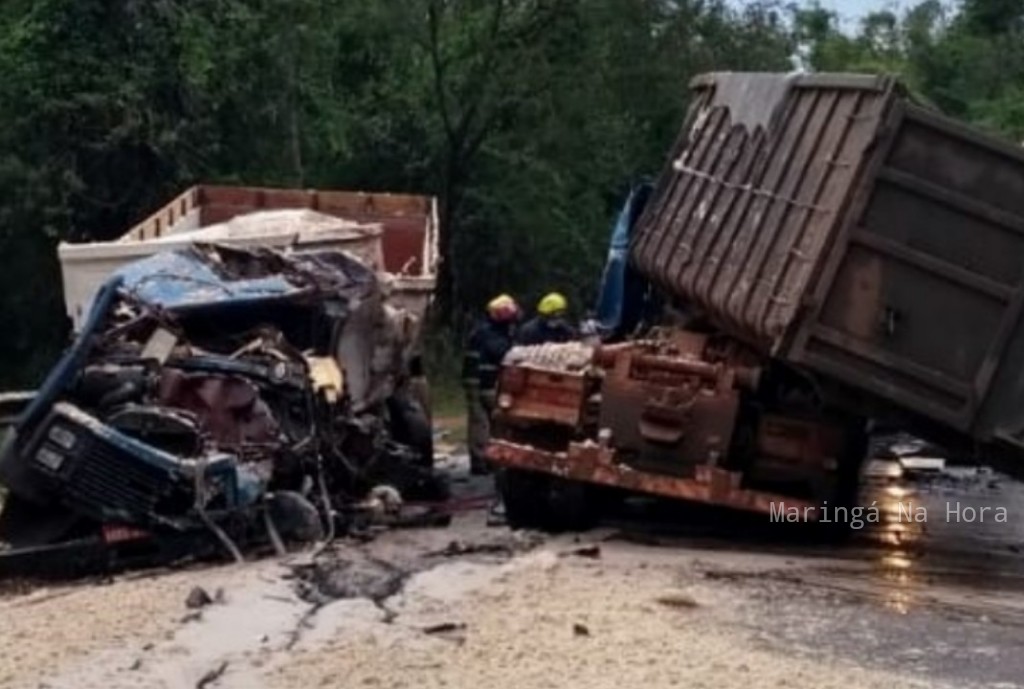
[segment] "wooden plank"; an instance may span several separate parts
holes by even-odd
[[[198,187],[191,187],[142,221],[131,228],[121,238],[126,240],[139,241],[160,237],[166,229],[172,226],[176,217],[184,217],[190,211],[194,208],[198,201]],[[181,209],[180,216],[176,212]]]

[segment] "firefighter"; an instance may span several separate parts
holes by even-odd
[[[537,315],[522,327],[516,342],[523,345],[535,345],[547,343],[563,343],[578,339],[578,334],[566,318],[568,307],[566,298],[561,293],[553,292],[544,296],[539,302],[537,308]]]
[[[496,403],[496,388],[502,360],[513,344],[515,326],[519,316],[519,307],[515,300],[507,294],[502,294],[488,302],[486,310],[486,316],[471,332],[464,355],[463,376],[468,414],[468,438],[471,474],[487,474],[488,468],[484,455],[490,431],[490,417]]]

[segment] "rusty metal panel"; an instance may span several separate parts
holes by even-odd
[[[767,354],[802,365],[833,381],[983,442],[999,437],[1024,450],[1024,420],[1015,411],[1024,407],[1024,357],[1015,353],[1024,343],[1021,308],[1024,303],[1024,150],[911,103],[892,79],[829,74],[809,76],[715,74],[695,80],[696,99],[657,188],[634,234],[631,258],[635,267],[668,293],[704,312],[718,327]]]
[[[889,134],[855,192],[842,235],[815,291],[815,308],[809,313],[788,354],[790,359],[983,440],[990,438],[1008,414],[1014,417],[1022,399],[1016,373],[1010,369],[997,376],[1009,341],[1019,333],[1024,273],[1024,151],[916,106],[903,104],[893,110],[887,128]],[[1005,401],[1004,405],[985,404],[992,394]]]
[[[888,78],[840,75],[714,74],[695,79],[696,99],[650,203],[635,232],[631,254],[634,265],[667,292],[697,306],[723,329],[769,352],[777,352],[802,308],[803,300],[831,246],[856,179],[870,155],[888,106],[894,99],[894,82]]]
[[[701,463],[715,464],[726,459],[739,408],[739,396],[731,370],[698,359],[699,352],[690,351],[683,355],[662,355],[654,346],[616,350],[611,357],[599,356],[605,369],[602,378],[599,426],[610,432],[610,441],[615,448],[632,456],[637,467],[690,477]]]
[[[581,424],[584,408],[589,386],[585,374],[546,370],[522,366],[506,366],[502,371],[500,380],[497,417],[512,424],[525,424],[541,422],[557,424],[575,429]]]
[[[620,461],[615,451],[591,442],[581,443],[571,442],[565,452],[554,452],[501,440],[492,439],[488,444],[486,452],[488,459],[500,466],[544,473],[579,481],[609,486],[642,493],[711,504],[762,513],[783,513],[795,509],[808,516],[811,521],[819,518],[811,502],[771,492],[743,488],[741,473],[706,465],[695,466],[692,477],[682,477],[638,469]]]

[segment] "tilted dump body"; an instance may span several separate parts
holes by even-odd
[[[386,274],[395,300],[421,318],[431,299],[435,283],[438,245],[436,198],[404,194],[197,185],[182,193],[115,241],[87,243],[61,243],[59,250],[67,311],[77,332],[86,316],[93,296],[110,274],[125,264],[161,252],[183,247],[195,241],[215,242],[240,247],[260,246],[305,249],[338,248],[353,252],[377,270]],[[239,233],[231,233],[230,222],[260,211],[271,216]],[[310,218],[283,217],[289,211],[307,211]],[[317,218],[337,218],[335,225],[325,224]],[[214,235],[203,230],[218,228],[222,231]]]
[[[672,296],[705,314],[713,324],[765,354],[814,372],[819,378],[980,441],[1024,448],[1024,326],[1020,314],[1024,289],[1024,149],[951,120],[912,102],[892,78],[856,75],[709,74],[694,80],[695,100],[651,200],[633,235],[632,265]]]

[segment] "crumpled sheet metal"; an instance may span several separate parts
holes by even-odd
[[[168,368],[162,371],[159,386],[159,398],[161,403],[173,408],[183,409],[194,413],[200,420],[202,430],[210,435],[219,446],[223,448],[237,446],[278,442],[280,435],[279,424],[265,401],[260,397],[259,390],[250,382],[238,377],[191,374]]]
[[[168,310],[201,308],[205,310],[247,305],[259,309],[260,304],[292,300],[323,301],[326,309],[340,310],[346,319],[334,354],[344,367],[345,380],[356,411],[367,409],[384,401],[392,392],[418,338],[418,321],[397,299],[390,299],[391,285],[358,257],[341,250],[330,249],[286,254],[269,249],[247,250],[215,245],[202,245],[161,253],[124,267],[117,273],[124,279],[124,289],[142,302]]]
[[[361,300],[380,292],[381,286],[375,272],[356,257],[339,250],[327,250],[287,255],[270,249],[247,250],[215,245],[198,245],[157,254],[122,267],[115,274],[123,279],[123,288],[141,301],[167,309],[299,298],[314,291],[325,298],[335,296],[347,302]]]
[[[193,248],[158,254],[126,266],[116,273],[124,278],[124,288],[142,301],[166,308],[172,308],[216,302],[220,303],[285,297],[301,290],[282,275],[274,274],[263,277],[236,280],[226,279],[214,269],[214,264]]]

